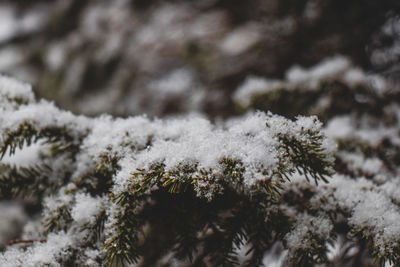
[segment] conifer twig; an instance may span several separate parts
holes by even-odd
[[[47,239],[38,239],[40,240],[32,239],[15,239],[17,240],[12,240],[7,243],[8,246],[11,246],[16,244],[29,243],[38,242],[43,243],[47,242]]]

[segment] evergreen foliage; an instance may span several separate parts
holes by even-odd
[[[2,249],[0,264],[7,266],[183,266],[268,266],[268,259],[274,259],[286,266],[309,266],[334,264],[368,266],[399,264],[400,216],[397,178],[399,113],[391,91],[377,91],[362,86],[362,78],[355,89],[347,79],[347,91],[355,96],[363,92],[382,105],[385,101],[390,105],[365,114],[357,105],[345,116],[336,116],[328,120],[325,129],[315,116],[307,117],[297,116],[294,121],[271,113],[255,112],[214,125],[202,117],[190,116],[160,120],[141,116],[124,118],[76,116],[43,100],[36,101],[28,85],[3,76],[0,80],[1,126],[0,196],[2,200],[22,201],[29,209],[31,218],[19,235]],[[283,84],[300,92],[311,89],[323,99],[327,81],[337,80],[341,70],[326,73],[302,82],[290,80],[272,88],[268,82],[243,85],[237,92],[244,102],[243,87],[248,87],[247,93],[280,93]],[[320,73],[328,64],[348,63],[339,57],[316,67],[307,74]],[[32,156],[27,164],[17,159],[26,153]],[[327,115],[329,109],[320,113]],[[298,97],[309,97],[307,93]],[[35,217],[41,212],[42,218]]]
[[[326,183],[332,172],[332,147],[321,131],[321,123],[314,117],[298,117],[295,122],[272,114],[256,113],[241,119],[234,119],[221,128],[210,124],[207,120],[197,117],[160,121],[140,117],[124,119],[105,117],[91,119],[60,110],[45,101],[23,101],[11,96],[4,85],[1,89],[2,103],[1,154],[11,159],[35,143],[43,151],[29,166],[13,166],[8,163],[2,163],[0,190],[2,199],[25,199],[42,210],[43,218],[39,224],[41,238],[32,243],[13,244],[4,252],[1,261],[5,264],[21,263],[25,266],[53,264],[98,265],[118,266],[139,262],[142,266],[159,265],[168,257],[167,262],[178,261],[199,265],[230,266],[240,263],[238,250],[245,246],[247,251],[246,265],[260,265],[266,251],[292,231],[296,221],[293,212],[283,201],[284,186],[295,176],[301,176],[311,184]],[[291,261],[310,262],[324,261],[325,241],[331,235],[329,230],[326,236],[311,232],[308,238],[317,242],[305,257],[297,248],[290,255]],[[7,77],[1,77],[3,84],[14,83],[14,93],[29,95],[31,89]],[[10,256],[14,253],[21,253],[18,259]],[[59,238],[57,246],[48,247]],[[208,142],[216,148],[213,152],[209,144],[201,142]],[[15,251],[16,246],[22,246],[22,250]],[[44,258],[40,253],[50,253]]]

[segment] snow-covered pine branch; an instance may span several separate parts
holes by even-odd
[[[177,260],[190,260],[194,262],[204,259],[218,265],[237,263],[237,248],[246,243],[252,250],[249,262],[258,263],[271,244],[280,240],[291,228],[295,220],[284,206],[280,195],[286,183],[290,183],[291,177],[301,175],[307,183],[325,181],[332,172],[334,146],[325,137],[321,131],[321,124],[316,117],[299,117],[294,121],[268,113],[254,113],[216,125],[199,116],[190,116],[174,119],[159,120],[140,116],[123,119],[106,116],[91,118],[80,116],[61,110],[45,100],[36,101],[29,86],[2,75],[0,79],[0,117],[1,155],[8,158],[1,163],[0,185],[3,199],[21,199],[42,210],[43,220],[33,219],[25,228],[24,238],[38,242],[9,245],[0,258],[2,265],[20,265],[24,266],[70,264],[87,265],[140,262],[145,265],[154,264],[166,257]],[[32,145],[36,145],[35,156],[27,166],[13,166],[13,162]],[[153,212],[162,207],[168,214]]]

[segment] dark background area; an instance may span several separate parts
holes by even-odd
[[[93,115],[105,112],[122,116],[145,113],[158,116],[186,113],[193,111],[205,113],[211,117],[226,117],[239,114],[231,95],[249,75],[281,79],[292,65],[311,67],[325,58],[340,55],[346,56],[356,65],[367,71],[381,73],[396,79],[399,53],[392,47],[398,42],[400,30],[396,31],[397,15],[400,9],[400,2],[392,0],[375,1],[361,0],[356,1],[334,0],[258,0],[242,1],[238,0],[158,1],[89,1],[71,0],[67,1],[2,1],[0,8],[3,24],[0,34],[0,71],[31,83],[39,96],[54,100],[60,106],[78,113]],[[382,31],[384,24],[393,23],[392,30]],[[386,50],[389,55],[378,57],[374,53]]]

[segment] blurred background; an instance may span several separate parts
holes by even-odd
[[[89,115],[95,115],[106,112],[114,115],[125,116],[145,113],[158,117],[193,112],[204,113],[212,119],[238,115],[250,109],[270,110],[291,117],[300,114],[317,114],[325,121],[335,114],[351,112],[354,108],[371,110],[376,106],[375,95],[390,83],[392,98],[399,77],[400,37],[400,2],[396,0],[186,0],[163,1],[159,0],[125,0],[103,1],[62,0],[55,1],[45,0],[28,1],[18,0],[3,0],[0,4],[0,72],[17,78],[32,84],[37,95],[54,101],[63,108]],[[352,77],[342,78],[350,70],[354,71]]]

